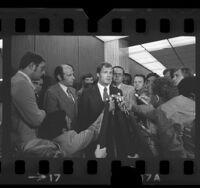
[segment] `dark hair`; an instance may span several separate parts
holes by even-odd
[[[64,79],[64,74],[62,65],[60,65],[56,67],[54,72],[54,76],[57,82],[59,82],[58,76],[59,74],[62,80]],[[69,64],[62,64],[64,65],[68,65],[69,66],[74,70],[73,66]]]
[[[120,66],[114,66],[113,68],[113,72],[115,68],[119,68],[123,71],[123,75],[125,73],[124,68]]]
[[[133,79],[134,82],[135,77],[142,77],[145,83],[145,79],[146,80],[144,75],[142,74],[136,74]]]
[[[58,75],[60,76],[63,81],[64,78],[63,67],[59,65],[59,66],[56,67],[54,72],[54,76],[57,82],[59,82]]]
[[[37,67],[41,62],[45,62],[45,61],[41,56],[31,52],[26,52],[24,56],[22,57],[19,65],[19,69],[21,69],[21,70],[26,68],[30,63],[34,63],[36,66]]]
[[[176,96],[178,96],[179,92],[178,94],[178,88],[176,87],[171,79],[165,77],[162,77],[155,79],[153,83],[152,84],[152,89],[153,95],[159,95],[157,96],[162,97],[165,102]]]
[[[180,68],[180,69],[184,78],[188,77],[192,77],[193,75],[191,69],[190,69],[186,67],[184,67]]]
[[[191,98],[193,97],[191,96],[195,96],[196,85],[197,81],[196,83],[196,77],[192,76],[194,77],[189,77],[182,79],[178,86],[179,94],[180,94],[186,97]]]
[[[157,78],[161,77],[157,74],[155,73],[149,73],[146,77],[146,81],[149,77],[153,77],[153,76]]]
[[[124,73],[124,76],[129,78],[129,83],[127,84],[132,84],[132,78],[131,74],[128,73]]]
[[[94,76],[90,73],[86,73],[88,74],[83,75],[81,80],[83,81],[87,78],[93,78],[94,80]]]
[[[100,64],[97,68],[96,73],[100,73],[103,67],[105,66],[107,68],[112,68],[112,65],[111,64],[107,62],[104,62]]]
[[[173,78],[174,74],[175,71],[176,73],[177,69],[173,68],[168,68],[163,71],[163,75],[164,75],[168,72],[170,72],[170,77]]]

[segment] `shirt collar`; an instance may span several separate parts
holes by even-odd
[[[109,92],[110,84],[107,86],[104,86],[102,85],[98,82],[97,84],[100,89],[104,90],[105,87],[107,88],[107,92],[108,90]]]
[[[65,91],[67,91],[68,87],[63,84],[59,82],[58,84],[59,84],[61,88]]]
[[[35,87],[32,82],[30,78],[27,74],[22,71],[19,70],[18,73],[19,73],[25,77],[31,85],[33,88],[34,90],[35,88]]]
[[[122,84],[121,82],[117,87],[119,90],[121,88]]]

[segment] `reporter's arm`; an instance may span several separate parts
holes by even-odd
[[[131,111],[132,111],[144,116],[145,117],[154,122],[156,118],[155,115],[155,107],[154,109],[153,105],[150,104],[146,105],[142,105],[132,104],[132,106]]]

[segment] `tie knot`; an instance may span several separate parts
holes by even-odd
[[[104,87],[104,91],[107,92],[107,87]]]

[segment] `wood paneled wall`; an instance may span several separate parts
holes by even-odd
[[[113,65],[114,66],[120,65],[119,64],[119,40],[111,40],[113,41],[109,41],[104,43],[104,47],[105,61]]]
[[[56,66],[64,63],[68,63],[73,65],[75,70],[75,75],[78,82],[80,77],[84,74],[90,72],[95,75],[97,66],[100,62],[104,61],[104,46],[103,42],[92,36],[12,36],[12,58],[11,60],[14,71],[16,71],[18,68],[20,60],[26,51],[31,51],[40,54],[46,61],[47,65],[46,74],[54,80],[53,75],[54,70]]]
[[[30,36],[26,35],[27,36],[12,36],[11,43],[11,56],[12,70],[12,74],[13,74],[18,70],[19,64],[20,61],[22,56],[23,56],[25,52],[29,51],[34,52],[34,36]]]
[[[127,41],[123,39],[110,41],[104,43],[98,39],[92,36],[13,36],[12,39],[11,56],[12,66],[14,71],[18,70],[19,63],[21,58],[25,52],[30,51],[35,52],[41,55],[45,59],[47,63],[46,74],[54,81],[53,73],[56,66],[64,63],[68,63],[73,65],[75,69],[76,80],[79,81],[82,75],[90,72],[96,76],[96,68],[98,64],[105,60],[113,65],[113,66],[118,65],[124,67],[125,71],[129,73],[133,76],[139,73],[146,75],[151,72],[129,58],[128,57],[128,47]]]
[[[128,60],[129,59],[128,56],[129,56],[128,51],[128,42],[126,40],[122,39],[120,39],[119,42],[119,65],[123,67],[125,71],[125,72],[130,73],[130,64]]]
[[[130,72],[129,68],[130,70],[128,59],[128,42],[126,40],[122,39],[118,40],[114,40],[106,42],[105,42],[104,46],[105,46],[104,50],[105,56],[105,61],[109,62],[110,63],[114,66],[121,66],[126,70],[124,71],[129,73]]]

